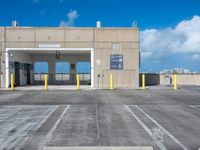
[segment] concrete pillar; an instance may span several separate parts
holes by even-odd
[[[5,87],[8,88],[9,87],[10,79],[9,66],[9,51],[6,51],[5,54],[5,81],[6,81],[5,85],[6,83]]]
[[[91,50],[91,87],[94,88],[94,50]]]
[[[48,73],[51,74],[55,74],[55,70],[56,72],[55,68],[56,62],[53,62],[49,61],[48,64]]]
[[[51,61],[53,62],[49,61],[48,62],[48,74],[49,84],[55,83],[56,79],[55,80],[56,77],[55,76],[56,70],[55,69],[56,61]]]

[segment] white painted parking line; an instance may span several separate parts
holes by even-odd
[[[200,105],[190,105],[191,108],[195,109],[200,111]]]
[[[128,107],[134,108],[135,111],[140,111],[140,113],[141,113],[153,123],[159,128],[157,129],[159,129],[172,140],[184,150],[187,150],[187,148],[174,136],[161,125],[154,119],[141,108],[137,105],[131,105],[129,106],[125,105],[126,109],[131,113],[142,126],[155,142],[159,147],[159,148],[163,150],[163,149],[167,149],[166,148],[163,143],[165,142],[163,140],[163,142],[157,139],[153,133],[150,128],[147,127],[149,126],[142,121],[141,120],[137,115],[133,113],[133,111]]]
[[[70,105],[68,105],[58,119],[51,130],[49,131],[46,137],[47,141],[48,142],[49,142],[51,138],[53,133],[57,127],[57,126],[60,122],[65,113],[67,112],[70,107]]]
[[[175,137],[169,132],[161,125],[154,119],[149,115],[141,108],[139,106],[135,105],[135,107],[137,107],[140,111],[144,113],[145,115],[146,116],[154,123],[161,129],[174,141],[182,148],[185,150],[187,150],[187,148]]]
[[[38,105],[30,106],[20,105],[22,106],[17,105],[19,106],[11,106],[13,107],[7,106],[1,106],[0,108],[0,112],[3,113],[4,111],[4,114],[0,114],[0,149],[20,149],[20,148],[23,144],[30,136],[36,132],[52,113],[56,110],[57,106],[36,106]]]
[[[139,123],[145,130],[154,141],[158,147],[162,150],[167,150],[167,149],[162,143],[159,139],[158,141],[153,134],[153,132],[145,125],[146,124],[142,122],[130,109],[126,104],[125,107],[132,115],[132,116],[136,117],[135,118]]]
[[[66,107],[56,122],[52,128],[48,133],[49,134],[47,134],[45,139],[41,141],[42,142],[38,144],[38,150],[43,149],[46,145],[49,141],[50,143],[50,141],[52,137],[53,133],[57,127],[60,122],[62,118],[68,110],[70,107],[70,105],[67,105]]]

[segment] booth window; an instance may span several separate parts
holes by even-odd
[[[35,62],[34,65],[34,80],[39,81],[44,80],[45,73],[46,74],[48,74],[48,62]]]
[[[76,73],[84,73],[82,74],[86,73],[84,74],[90,74],[91,70],[91,64],[88,62],[77,62],[76,67]]]
[[[62,74],[66,73],[64,74],[69,73],[69,68],[70,70],[69,66],[70,66],[68,62],[57,62],[56,65],[56,74],[59,74],[64,73]]]
[[[80,78],[81,84],[85,84],[90,85],[91,83],[91,64],[88,62],[77,62],[76,65],[76,73],[80,75]]]
[[[57,68],[55,68],[56,72],[55,79],[59,81],[65,80],[69,80],[70,76],[69,75],[70,70],[70,66],[68,62],[57,62],[55,67]]]

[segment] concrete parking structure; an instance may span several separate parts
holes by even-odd
[[[198,149],[200,146],[199,142],[200,140],[200,99],[199,101],[200,93],[199,87],[185,86],[176,91],[169,88],[149,88],[144,91],[140,90],[87,90],[71,91],[67,90],[63,91],[13,91],[0,91],[0,110],[1,114],[0,116],[1,126],[0,130],[1,134],[1,147],[12,147],[24,149],[41,149],[47,147],[53,148],[55,147],[94,146],[112,146],[116,147],[121,146],[129,147],[142,146],[153,147],[153,149]]]
[[[109,88],[109,75],[113,74],[113,87],[135,88],[139,86],[139,42],[140,42],[139,35],[139,29],[136,27],[129,27],[131,28],[124,27],[120,28],[104,27],[27,27],[14,26],[10,27],[0,27],[0,66],[1,72],[0,87],[9,88],[11,84],[9,76],[14,75],[15,86],[34,85],[42,85],[44,82],[44,75],[48,73],[49,79],[49,84],[56,85],[76,85],[76,74],[80,74],[80,77],[82,84],[91,85],[92,88],[102,88],[106,89]],[[85,72],[78,72],[77,69],[80,62],[89,64],[89,71]],[[57,63],[61,63],[66,64],[62,72],[57,72],[56,70]],[[46,69],[37,71],[36,63],[45,64]]]

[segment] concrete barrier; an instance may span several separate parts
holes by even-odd
[[[200,85],[200,74],[177,74],[177,85]],[[172,85],[174,82],[173,74],[161,74],[160,77],[160,84],[163,85]]]
[[[174,83],[174,74],[161,74],[149,73],[145,73],[145,84],[146,86],[157,85],[173,85]],[[176,74],[176,79],[177,85],[194,85],[199,86],[200,84],[200,74]],[[140,86],[142,86],[142,74],[140,74]]]

